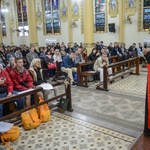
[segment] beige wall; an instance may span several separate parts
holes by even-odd
[[[142,42],[143,44],[143,40],[145,37],[149,37],[149,36],[148,32],[137,32],[137,13],[133,16],[131,16],[132,20],[133,23],[131,24],[126,21],[126,15],[125,18],[124,22],[125,24],[125,42],[127,46],[127,49],[134,41],[135,43]],[[38,35],[38,40],[39,46],[44,46],[46,43],[46,39],[53,40],[55,40],[59,42],[65,42],[66,45],[68,42],[68,31],[69,25],[68,27],[68,22],[62,22],[61,20],[61,34],[59,35],[44,35],[43,32],[43,24],[39,26],[42,29],[37,31]],[[116,27],[116,33],[110,33],[108,30],[108,33],[104,33],[98,34],[99,33],[94,33],[94,40],[95,42],[103,40],[104,41],[104,45],[108,45],[111,42],[119,41],[119,15],[115,18],[110,18],[109,14],[108,16],[108,23],[115,23]],[[84,36],[85,35],[81,34],[81,22],[80,17],[78,21],[76,21],[77,27],[74,27],[72,33],[73,31],[73,42],[77,42],[79,44],[80,42],[84,42]],[[27,37],[18,37],[16,32],[13,32],[13,43],[16,45],[24,44],[29,45],[29,38]],[[6,15],[7,33],[7,37],[5,38],[3,38],[3,43],[7,45],[11,44],[10,43],[10,39],[9,32],[10,34],[9,27],[9,18],[7,13]],[[12,9],[14,13],[14,7],[13,0],[4,0],[9,3],[9,12],[11,8]],[[38,3],[41,3],[41,0],[36,0],[36,8]],[[77,2],[80,6],[80,0],[77,0]],[[67,4],[67,0],[65,0],[65,4]],[[62,0],[60,0],[61,4],[62,7]],[[40,7],[40,10],[42,10],[42,7]]]

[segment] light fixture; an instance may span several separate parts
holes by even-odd
[[[77,27],[77,25],[75,21],[72,22],[72,27]]]
[[[127,19],[127,23],[128,21],[131,25],[132,23],[132,21],[130,16],[128,14]]]

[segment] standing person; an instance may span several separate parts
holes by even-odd
[[[68,56],[64,57],[61,65],[61,71],[67,73],[69,78],[71,79],[71,84],[74,85],[75,85],[75,82],[73,78],[73,73],[76,73],[77,71],[75,60],[75,56],[73,52],[71,52]]]
[[[147,50],[149,49],[143,49],[143,53],[147,61],[147,82],[146,95],[145,110],[145,119],[144,130],[144,134],[149,135],[150,135],[150,51]]]
[[[101,56],[95,61],[94,66],[94,70],[100,72],[100,81],[99,85],[103,84],[103,68],[104,66],[108,67],[109,65],[109,61],[107,56],[107,52],[103,52],[102,55],[103,56]],[[108,71],[108,75],[112,74],[112,68],[108,68],[107,71]],[[110,81],[112,78],[112,76],[110,76]]]
[[[30,51],[26,56],[27,61],[30,66],[32,60],[35,58],[39,58],[37,53],[36,53],[33,45],[30,46]]]
[[[15,61],[16,65],[15,69],[14,67],[10,73],[10,76],[12,80],[14,86],[14,90],[19,91],[23,91],[27,90],[31,88],[33,88],[33,81],[31,76],[28,70],[23,67],[23,59],[21,58],[16,58]],[[28,108],[31,104],[30,103],[30,95],[29,95],[27,96],[26,97],[26,105]]]

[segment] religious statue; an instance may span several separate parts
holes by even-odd
[[[111,8],[112,10],[116,10],[116,0],[112,0],[111,4]]]

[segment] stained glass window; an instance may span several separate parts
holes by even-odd
[[[59,0],[45,0],[43,1],[44,17],[44,23],[43,21],[45,29],[45,31],[44,29],[45,34],[59,34],[60,32],[60,22],[59,7]]]
[[[28,36],[28,31],[29,33],[28,28],[28,24],[27,11],[26,4],[26,0],[16,0],[17,12],[18,30],[17,31],[19,34],[19,36]]]
[[[95,31],[98,32],[104,32],[105,30],[105,0],[95,0]]]
[[[5,37],[6,35],[6,26],[5,19],[5,15],[8,11],[5,6],[5,5],[2,1],[1,3],[1,11],[0,16],[1,14],[0,18],[2,27],[2,36]]]
[[[150,28],[150,0],[144,0],[143,3],[143,29],[145,30]]]

